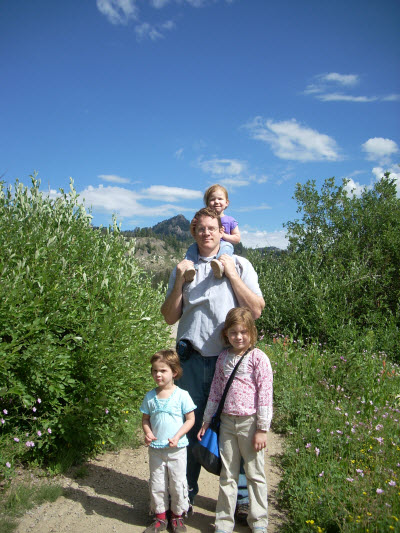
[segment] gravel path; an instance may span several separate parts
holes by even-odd
[[[141,533],[150,522],[148,514],[148,450],[143,446],[136,450],[124,449],[117,453],[106,453],[87,463],[87,475],[81,479],[74,479],[74,470],[67,476],[60,476],[58,480],[65,489],[65,495],[53,503],[47,503],[26,513],[20,522],[17,533],[107,533],[115,532],[122,533]],[[218,489],[218,478],[203,470],[199,481],[200,492],[196,500],[195,514],[186,521],[188,532],[200,532],[205,533],[214,531],[213,524],[214,513]],[[269,533],[279,533],[284,518],[276,506],[275,492],[280,478],[280,471],[273,458],[280,455],[282,450],[282,437],[270,432],[266,460],[266,470],[268,482],[269,502]],[[249,528],[237,525],[234,531],[241,533],[250,532]]]

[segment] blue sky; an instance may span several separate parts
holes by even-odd
[[[231,204],[226,212],[238,220],[244,246],[286,246],[283,222],[296,219],[295,183],[315,179],[320,186],[327,177],[348,178],[357,195],[363,185],[369,187],[388,169],[400,183],[400,119],[399,41],[400,3],[396,0],[338,0],[334,2],[311,0],[0,0],[0,121],[0,174],[9,185],[17,179],[29,185],[29,175],[38,170],[43,190],[55,196],[60,187],[68,190],[70,176],[86,205],[92,207],[94,225],[108,225],[114,212],[123,229],[149,226],[182,212],[189,220],[202,205],[202,194],[209,185],[219,182],[228,188]]]

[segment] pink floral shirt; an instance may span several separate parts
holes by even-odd
[[[273,373],[268,356],[256,347],[245,356],[238,369],[226,397],[222,413],[237,416],[245,416],[257,414],[257,428],[263,430],[269,430],[272,418],[273,408]],[[219,354],[203,421],[209,423],[217,409],[225,387],[229,377],[240,357],[235,355],[228,350],[224,350]]]

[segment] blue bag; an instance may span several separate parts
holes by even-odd
[[[205,432],[201,440],[196,442],[193,446],[192,451],[195,460],[209,472],[216,475],[220,475],[222,466],[222,462],[219,450],[219,436],[220,416],[222,412],[226,396],[238,368],[245,356],[251,349],[250,347],[242,356],[232,372],[227,382],[222,396],[216,413],[212,419],[210,425]]]
[[[210,425],[204,434],[201,440],[195,443],[192,450],[193,455],[198,463],[199,463],[209,472],[216,475],[220,475],[222,464],[219,449],[219,422],[215,421],[215,416]]]

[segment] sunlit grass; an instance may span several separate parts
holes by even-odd
[[[280,487],[281,502],[288,508],[291,521],[290,531],[345,532],[364,531],[368,532],[400,531],[400,436],[399,429],[400,411],[399,407],[400,374],[398,365],[389,362],[384,353],[375,354],[366,352],[349,351],[345,353],[331,352],[316,344],[305,346],[287,338],[278,337],[263,347],[270,358],[274,369],[275,429],[287,434],[285,455],[283,461],[283,480]]]

